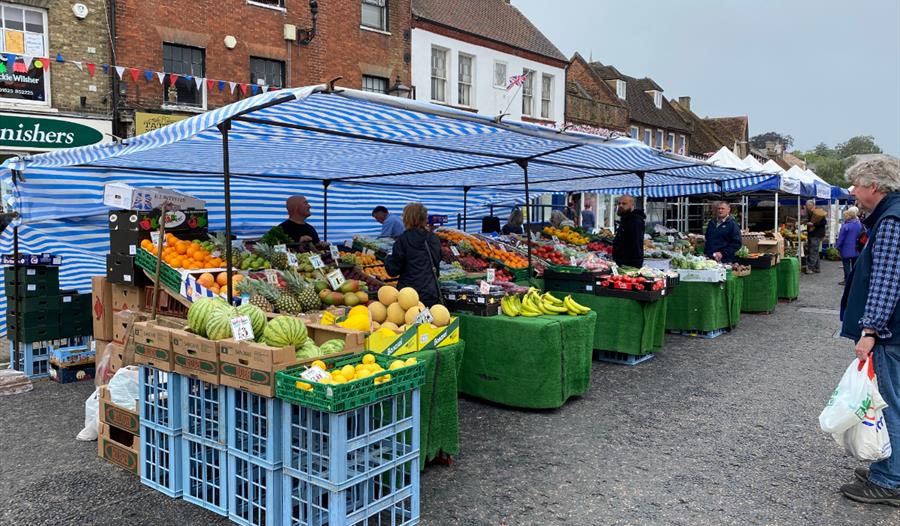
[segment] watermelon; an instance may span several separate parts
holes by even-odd
[[[307,340],[307,331],[306,327],[300,319],[288,316],[277,316],[266,324],[263,334],[263,341],[268,345],[275,347],[293,346],[296,349],[301,348]]]
[[[207,337],[207,321],[211,313],[228,306],[226,302],[218,298],[203,297],[194,301],[188,310],[187,319],[187,326],[191,331],[200,336]]]
[[[338,353],[344,350],[345,342],[344,340],[337,339],[333,339],[325,342],[320,346],[321,351],[326,355]]]
[[[211,340],[220,340],[232,338],[233,334],[231,326],[231,319],[238,316],[236,309],[228,308],[220,308],[211,313],[207,319],[206,330],[207,337]]]
[[[262,337],[266,323],[266,316],[263,310],[252,304],[248,303],[240,306],[237,310],[240,315],[250,317],[253,332],[256,339],[260,339]]]
[[[295,354],[296,358],[301,360],[314,358],[322,355],[322,350],[316,345],[312,339],[307,338],[304,344],[299,348],[297,348]]]

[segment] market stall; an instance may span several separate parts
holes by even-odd
[[[573,299],[597,312],[593,349],[636,356],[642,356],[659,351],[663,348],[668,302],[663,298],[650,302],[644,302],[631,299],[583,294],[573,294]]]
[[[781,260],[776,268],[777,294],[777,299],[793,300],[799,298],[800,265],[800,261],[798,257],[786,257]]]
[[[711,336],[733,328],[739,324],[744,288],[744,282],[729,271],[723,281],[702,282],[698,281],[682,281],[667,299],[666,322],[666,329],[672,332]]]
[[[769,313],[773,311],[778,302],[777,291],[777,266],[764,269],[760,268],[754,268],[748,275],[741,277],[743,290],[741,306],[741,312],[748,313]]]

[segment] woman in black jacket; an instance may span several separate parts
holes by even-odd
[[[427,229],[427,211],[422,203],[408,203],[403,211],[402,218],[406,230],[398,237],[393,246],[392,252],[385,261],[385,267],[388,275],[399,276],[398,288],[411,287],[416,290],[422,303],[428,307],[439,303],[438,272],[441,256],[441,248],[439,238]]]

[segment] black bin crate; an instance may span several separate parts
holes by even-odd
[[[119,210],[111,212],[108,217],[108,224],[110,235],[110,252],[117,255],[134,256],[141,243],[144,239],[151,239],[151,232],[159,231],[160,211]],[[190,209],[182,211],[169,211],[166,231],[182,239],[191,240],[208,240],[208,214],[207,210]]]
[[[27,285],[30,284],[45,285],[49,290],[59,289],[59,267],[47,266],[24,266],[17,269],[14,267],[6,267],[4,270],[4,277],[5,283],[8,287],[16,283],[16,276],[18,273],[18,283]]]
[[[50,310],[59,310],[58,296],[25,296],[7,295],[7,308],[9,314],[25,314],[37,312],[44,312]]]
[[[107,254],[107,280],[111,283],[124,284],[138,286],[142,286],[151,284],[151,280],[146,276],[141,268],[136,265],[135,257],[131,256],[115,254]]]
[[[45,319],[45,323],[29,323],[25,319],[12,315],[7,315],[7,339],[11,341],[31,342],[51,340],[59,338],[59,331],[60,325],[57,311],[52,311],[52,314],[48,314]],[[27,316],[39,314],[40,313],[33,313]]]

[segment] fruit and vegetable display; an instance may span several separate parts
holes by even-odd
[[[716,268],[718,263],[705,257],[687,254],[673,257],[670,264],[672,268],[690,270],[707,270]]]
[[[543,315],[566,315],[575,316],[587,314],[591,309],[575,302],[569,294],[561,300],[548,292],[540,294],[538,290],[530,287],[524,295],[506,295],[501,300],[501,309],[504,315],[510,317],[522,316],[527,317],[535,317]]]
[[[414,356],[404,360],[398,359],[392,360],[386,369],[379,364],[373,354],[367,353],[362,355],[358,363],[354,364],[350,363],[329,370],[325,362],[318,360],[311,363],[308,368],[317,368],[321,370],[324,377],[315,382],[311,380],[305,381],[296,381],[296,388],[307,391],[313,390],[313,383],[328,385],[336,385],[370,380],[375,385],[392,381],[390,371],[394,371],[417,364],[417,360]],[[380,374],[387,371],[389,374]]]
[[[588,251],[598,253],[605,254],[611,256],[613,251],[612,245],[601,241],[595,241],[590,243],[586,247]]]
[[[490,243],[482,238],[470,235],[457,230],[446,228],[440,228],[435,233],[442,241],[442,247],[452,244],[457,247],[461,255],[466,256],[474,255],[487,260],[496,260],[506,267],[512,269],[523,269],[528,267],[527,259],[516,253],[508,250],[498,244]],[[442,249],[445,261],[447,257]]]
[[[557,265],[569,265],[571,261],[569,257],[567,257],[553,246],[549,244],[545,244],[532,249],[532,255],[548,262],[549,263]]]
[[[587,236],[580,233],[567,226],[560,229],[551,226],[547,226],[542,231],[546,236],[550,237],[554,236],[561,240],[573,245],[578,245],[580,246],[588,244],[590,240]]]
[[[264,279],[254,279],[250,278],[239,282],[236,287],[237,292],[241,295],[249,296],[249,302],[265,312],[271,312],[294,315],[321,309],[320,291],[323,282],[318,282],[307,280],[294,271],[285,271],[277,274],[279,286]]]
[[[373,330],[385,330],[397,333],[403,333],[413,324],[420,313],[425,309],[425,305],[420,302],[418,294],[414,289],[408,287],[398,290],[390,285],[379,288],[377,295],[377,301],[373,301],[367,306],[371,318]],[[441,304],[432,306],[429,310],[433,318],[431,323],[436,327],[444,327],[450,324],[451,317],[448,309]]]
[[[664,289],[666,285],[665,279],[651,278],[639,275],[618,274],[620,275],[610,275],[603,278],[597,286],[615,289],[641,292],[642,291],[655,291]]]
[[[162,260],[171,267],[178,269],[192,270],[221,268],[226,262],[220,257],[213,255],[214,247],[208,242],[182,240],[171,234],[166,234],[161,256]],[[144,239],[139,246],[154,256],[158,256],[158,247],[149,239]]]

